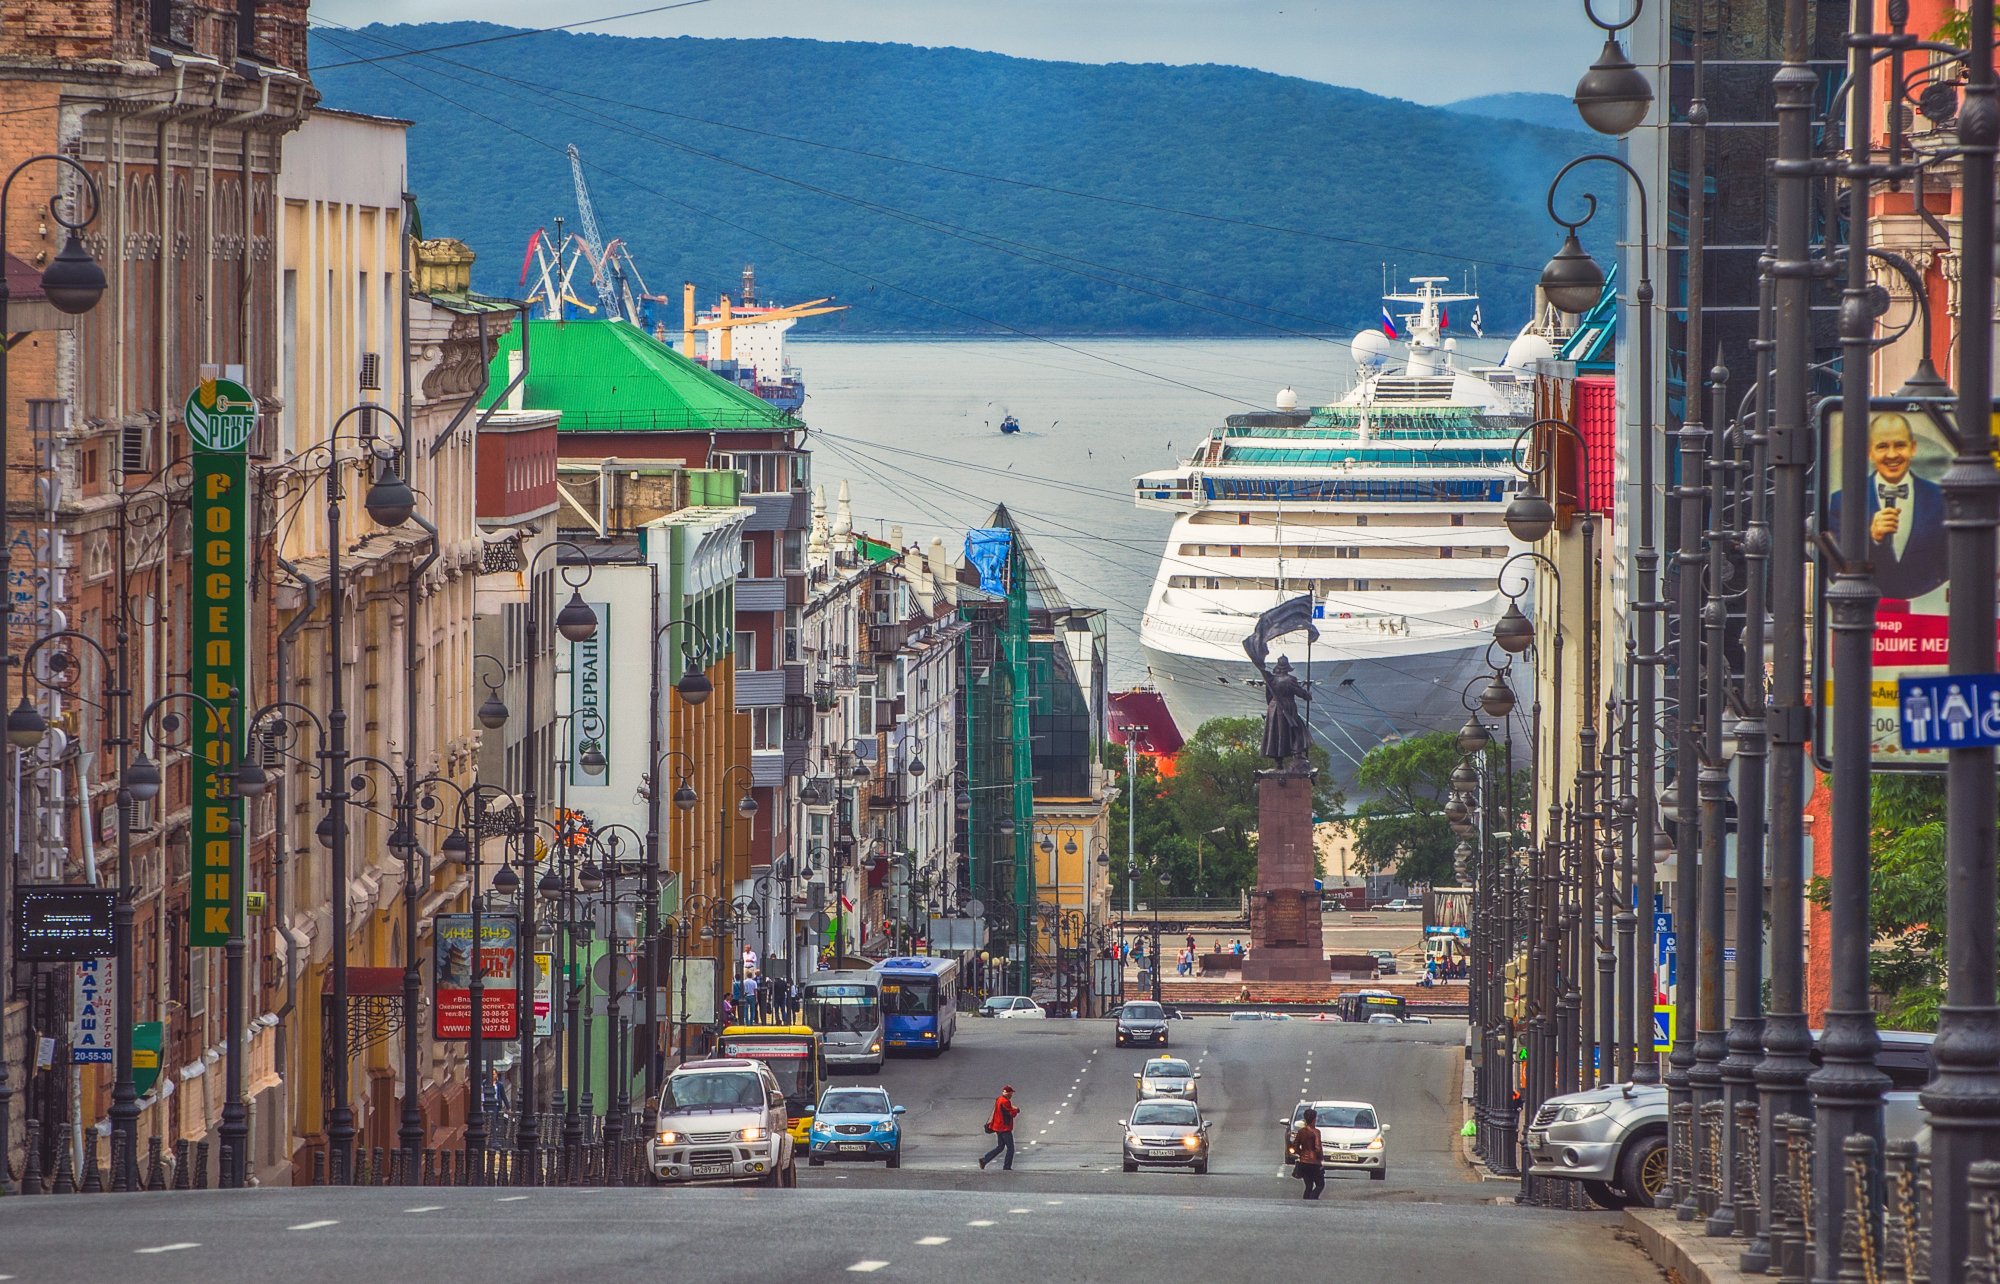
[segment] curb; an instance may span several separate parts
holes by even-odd
[[[1627,1209],[1623,1214],[1623,1228],[1632,1233],[1647,1256],[1657,1265],[1678,1275],[1685,1284],[1747,1284],[1753,1277],[1741,1270],[1737,1262],[1745,1242],[1734,1238],[1712,1238],[1699,1231],[1699,1223],[1679,1221],[1671,1209]]]

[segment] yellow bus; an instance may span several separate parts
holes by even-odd
[[[786,1097],[789,1131],[798,1147],[806,1146],[813,1112],[827,1076],[819,1034],[805,1025],[734,1025],[724,1028],[714,1053],[717,1057],[754,1059],[765,1064],[776,1078]]]

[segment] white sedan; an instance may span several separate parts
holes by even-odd
[[[984,1001],[981,1008],[982,1015],[997,1018],[1030,1019],[1046,1019],[1046,1010],[1032,999],[1022,996],[993,996]]]

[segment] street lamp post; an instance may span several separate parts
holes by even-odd
[[[540,596],[534,588],[537,561],[559,549],[575,554],[583,563],[582,577],[571,581],[567,567],[562,572],[565,584],[573,590],[570,599],[553,617],[555,631],[573,644],[593,638],[599,623],[593,610],[582,600],[579,588],[591,578],[592,560],[588,552],[569,540],[555,540],[536,552],[526,569],[525,580],[529,587],[527,608],[523,613],[523,648],[525,659],[527,722],[522,755],[522,805],[519,819],[520,854],[527,877],[522,880],[522,946],[518,957],[517,1020],[521,1034],[520,1119],[515,1145],[525,1170],[541,1140],[536,1089],[533,998],[538,978],[533,948],[538,884],[533,875],[536,865],[537,778],[541,760],[539,749],[540,731],[535,709],[542,625]]]
[[[1646,996],[1637,1015],[1640,1028],[1649,1027],[1654,986],[1650,969],[1656,948],[1652,912],[1656,883],[1658,703],[1657,588],[1659,556],[1655,543],[1655,438],[1653,412],[1653,305],[1649,197],[1637,170],[1619,157],[1595,152],[1570,161],[1557,174],[1549,189],[1547,203],[1551,218],[1566,229],[1564,243],[1542,273],[1541,282],[1549,304],[1566,313],[1580,314],[1596,304],[1604,290],[1604,272],[1582,249],[1575,231],[1593,216],[1598,205],[1589,196],[1585,217],[1572,223],[1555,214],[1553,200],[1562,179],[1577,166],[1589,162],[1607,163],[1621,169],[1637,191],[1641,230],[1637,247],[1638,281],[1631,301],[1638,316],[1638,466],[1635,567],[1637,600],[1630,605],[1636,617],[1636,701],[1630,717],[1637,748],[1633,843],[1637,856],[1635,971],[1637,987]],[[1632,1073],[1633,1083],[1659,1082],[1657,1055],[1637,1056]],[[1602,132],[1622,132],[1597,121],[1585,118]]]
[[[93,310],[107,286],[103,270],[83,247],[77,232],[94,221],[99,209],[98,183],[78,159],[55,153],[33,155],[19,162],[0,185],[0,265],[9,260],[7,210],[15,180],[30,167],[45,162],[73,171],[88,199],[87,213],[72,219],[52,197],[48,213],[66,234],[63,247],[42,273],[41,286],[47,302],[65,314],[79,315]],[[8,887],[17,861],[14,770],[7,764],[0,764],[0,839],[0,972],[11,975],[13,960],[10,944],[12,894]],[[11,644],[14,598],[11,586],[12,545],[7,526],[9,495],[0,481],[0,584],[8,590],[0,593],[0,676],[12,665]],[[12,1086],[10,1066],[4,1052],[8,1041],[4,998],[0,998],[0,1195],[14,1192],[10,1161]],[[10,460],[8,382],[11,293],[0,272],[0,461]],[[122,1005],[130,984],[129,968],[115,977]],[[129,1067],[128,1037],[120,1041],[121,1064]],[[128,878],[121,860],[120,879]],[[127,895],[119,900],[121,908],[130,901]]]
[[[340,431],[348,419],[380,412],[397,425],[407,449],[408,429],[392,412],[368,402],[348,408],[334,421],[323,447],[327,452],[324,486],[329,595],[327,657],[330,704],[321,756],[322,801],[328,804],[331,850],[330,862],[333,1006],[332,1099],[325,1126],[333,1185],[346,1184],[351,1177],[355,1128],[349,1089],[350,1041],[347,944],[348,920],[347,806],[349,801],[347,721],[343,676],[342,550],[346,542],[341,520],[343,466],[339,454]],[[404,480],[379,466],[363,503],[372,521],[389,528],[401,526],[414,511],[415,497]]]

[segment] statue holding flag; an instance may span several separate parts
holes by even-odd
[[[1282,656],[1267,667],[1266,660],[1271,639],[1304,629],[1310,641],[1317,640],[1317,631],[1312,623],[1310,595],[1301,595],[1282,603],[1261,615],[1243,647],[1264,680],[1266,699],[1266,717],[1262,754],[1274,760],[1280,770],[1307,759],[1310,747],[1310,732],[1299,701],[1310,702],[1310,683],[1294,675],[1288,659]]]

